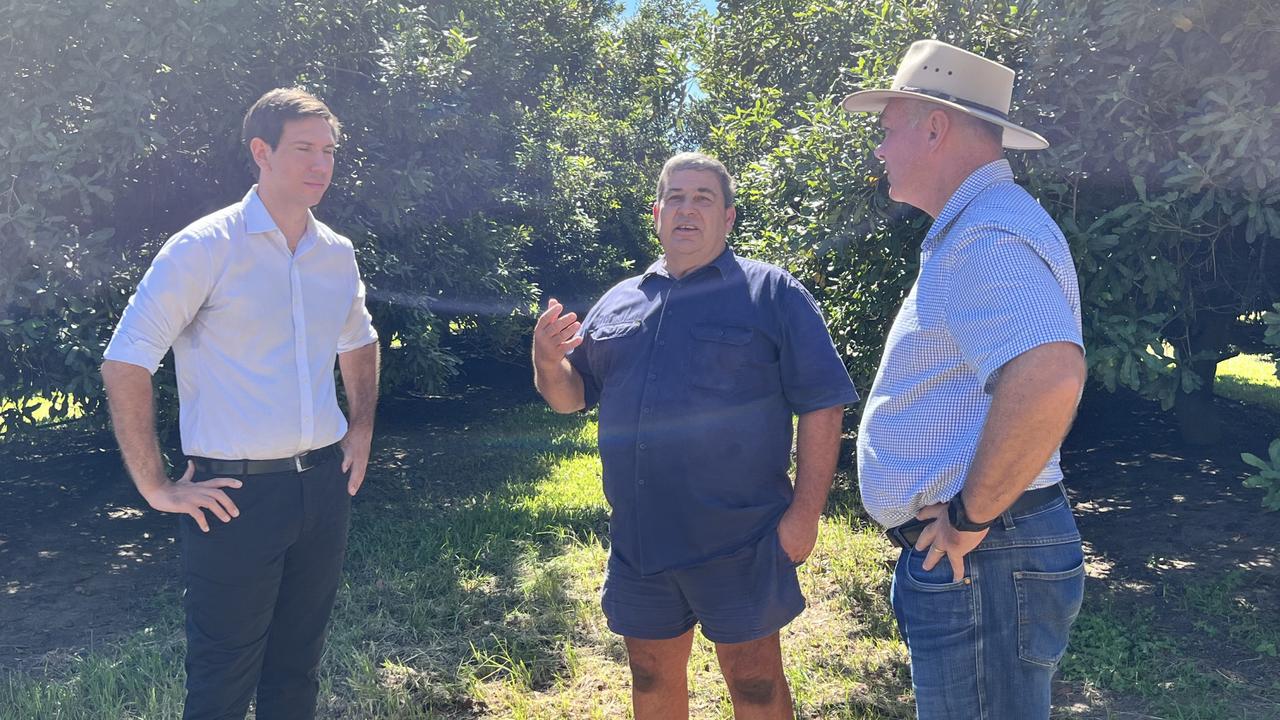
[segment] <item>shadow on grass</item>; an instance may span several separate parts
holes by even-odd
[[[565,648],[577,631],[577,611],[565,588],[572,581],[566,568],[556,565],[568,548],[598,541],[607,534],[607,513],[598,499],[544,501],[538,488],[570,459],[596,469],[594,437],[583,432],[591,420],[583,415],[559,416],[533,403],[511,407],[472,408],[474,414],[425,428],[418,421],[386,426],[378,439],[376,481],[360,496],[354,518],[346,571],[350,586],[335,617],[335,651],[344,646],[358,648],[379,663],[409,663],[430,680],[419,685],[438,689],[416,694],[416,701],[448,713],[479,711],[464,697],[470,682],[500,680],[532,689],[544,689],[566,672]],[[382,694],[397,680],[384,678]],[[598,469],[589,481],[599,488]],[[441,698],[439,687],[452,688]],[[362,700],[348,698],[359,708]]]
[[[156,612],[157,593],[169,595],[176,580],[176,523],[172,517],[150,511],[123,472],[113,441],[107,433],[85,432],[69,424],[17,442],[0,444],[0,622],[0,669],[23,668],[48,656],[70,653],[144,629]]]

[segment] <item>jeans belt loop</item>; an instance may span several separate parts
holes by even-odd
[[[1004,512],[1000,515],[1000,521],[1005,531],[1015,529],[1016,525],[1013,518],[1011,509]]]

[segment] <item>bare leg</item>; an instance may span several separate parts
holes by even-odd
[[[788,684],[783,671],[779,634],[775,632],[770,636],[742,643],[716,643],[716,650],[721,670],[727,682],[734,709],[735,720],[795,720]]]
[[[644,640],[629,637],[625,638],[632,678],[632,695],[635,720],[677,720],[688,717],[688,700],[687,667],[693,641],[693,628],[681,636],[665,640]]]

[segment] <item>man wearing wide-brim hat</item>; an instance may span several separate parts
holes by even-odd
[[[901,549],[890,594],[901,634],[908,645],[919,718],[1047,719],[1050,708],[1050,684],[1082,600],[1084,575],[1081,541],[1062,483],[1058,449],[1073,417],[1085,377],[1078,283],[1066,240],[1051,218],[1015,181],[1002,149],[1034,150],[1049,147],[1045,138],[1009,120],[1014,71],[943,42],[924,40],[911,45],[889,89],[855,92],[842,102],[848,112],[878,112],[884,137],[874,154],[884,163],[890,198],[919,208],[935,219],[921,246],[920,272],[890,331],[879,371],[864,408],[858,438],[859,482],[864,505]]]

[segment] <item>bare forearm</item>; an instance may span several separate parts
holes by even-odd
[[[994,392],[991,406],[963,492],[967,514],[975,523],[990,520],[1008,508],[1031,483],[1060,444],[1071,424],[1085,377],[1084,358],[1078,347],[1069,343],[1051,343],[1030,350],[1011,361],[1003,368]]]
[[[540,394],[552,409],[559,413],[570,413],[582,410],[585,406],[585,392],[582,378],[566,359],[561,358],[558,362],[539,362],[535,357],[534,366],[534,376],[535,386]]]
[[[825,507],[838,459],[844,406],[836,406],[799,415],[797,431],[797,466],[794,497],[790,511],[816,523]]]
[[[371,434],[373,429],[378,395],[378,383],[380,360],[380,350],[377,342],[373,342],[355,350],[339,354],[338,361],[343,384],[348,403],[348,425],[352,430]]]
[[[146,498],[166,484],[168,480],[156,437],[151,374],[144,368],[126,363],[107,360],[102,365],[102,376],[107,395],[114,433],[127,469],[139,492]]]

